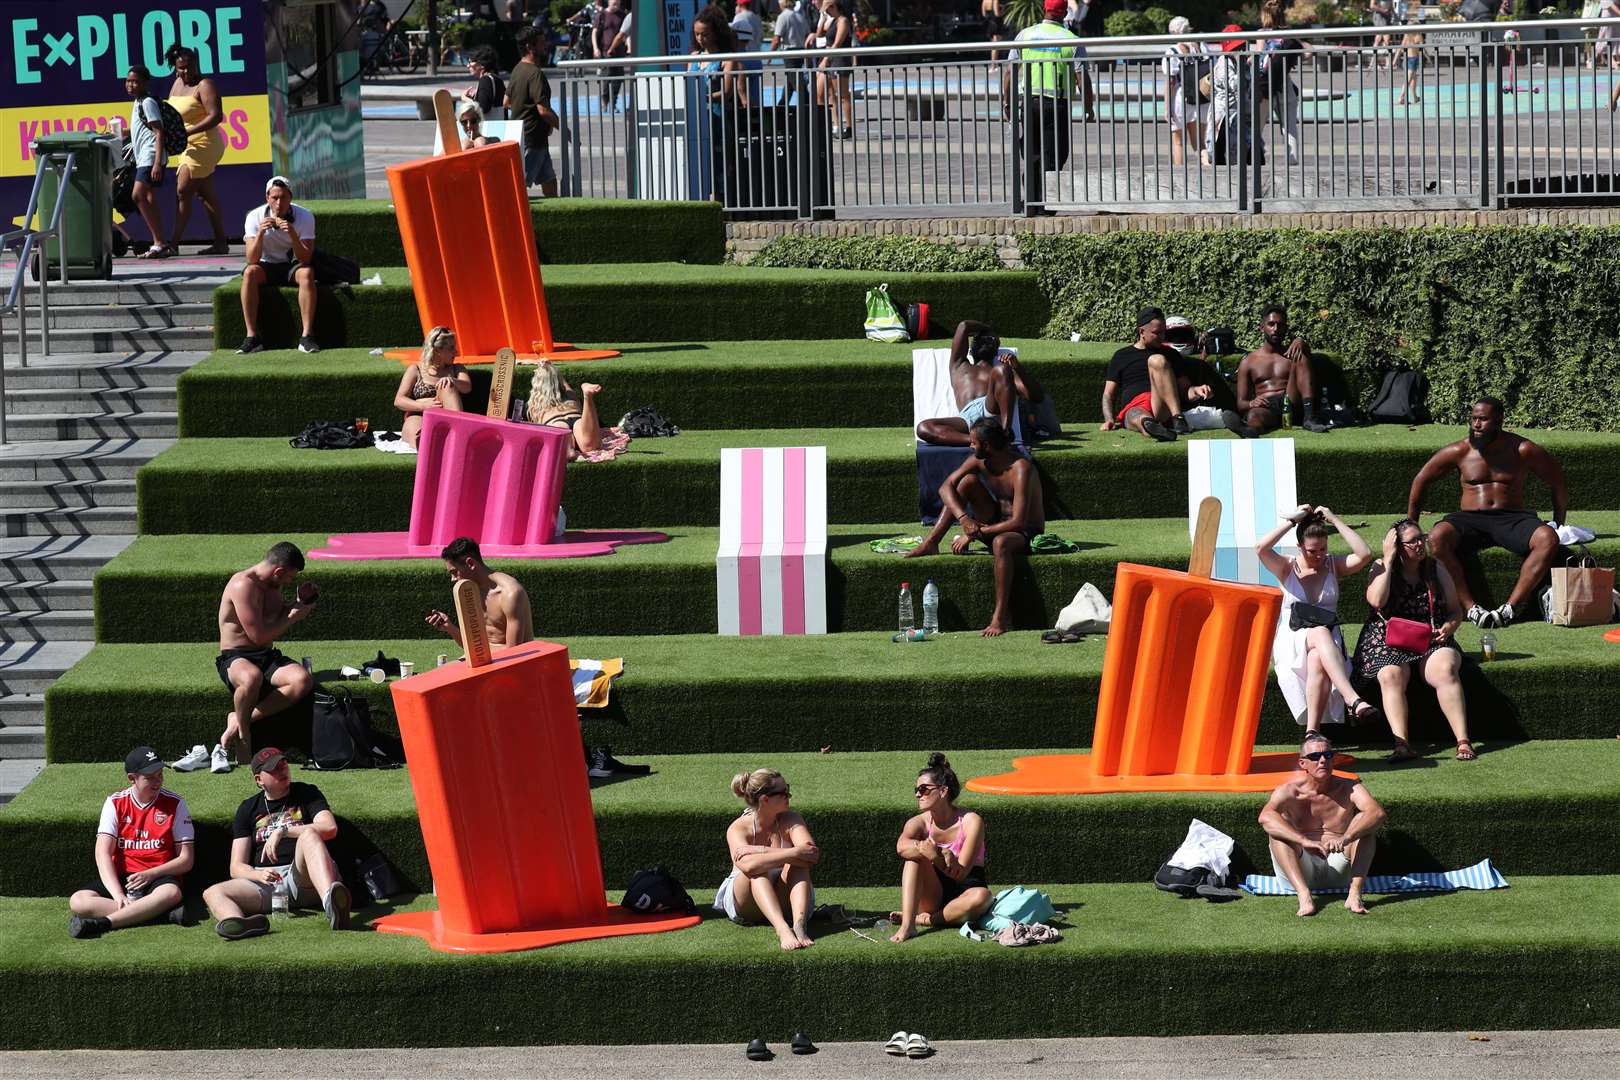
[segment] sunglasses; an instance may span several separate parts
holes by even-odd
[[[919,798],[924,796],[933,791],[940,790],[940,785],[928,785],[924,784],[917,786],[914,790],[914,795]]]
[[[762,793],[760,797],[762,799],[780,796],[784,798],[791,798],[791,793],[789,788],[776,790]]]
[[[1331,761],[1336,755],[1336,751],[1332,750],[1324,750],[1322,751],[1310,752],[1302,755],[1304,759],[1312,761]]]

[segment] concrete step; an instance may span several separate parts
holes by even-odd
[[[109,562],[133,541],[133,535],[96,535],[90,536],[18,537],[0,538],[0,574],[7,587],[53,583],[82,583],[88,587],[98,569]],[[5,653],[0,649],[0,665]]]
[[[79,413],[29,414],[8,418],[9,438],[21,441],[58,441],[92,439],[121,440],[145,438],[175,438],[178,432],[178,416],[176,411],[142,413],[125,412],[89,417]]]
[[[12,417],[78,412],[89,417],[122,413],[177,412],[177,392],[173,386],[97,389],[75,388],[7,389],[7,405]]]
[[[205,350],[213,348],[214,334],[210,326],[193,326],[166,328],[147,328],[119,319],[99,326],[54,330],[51,335],[52,350],[101,353],[134,348],[146,350]]]
[[[0,585],[0,610],[93,611],[93,583],[90,578],[44,582],[22,582]]]
[[[41,642],[12,640],[0,645],[0,695],[41,694],[92,649],[93,642],[62,639]]]
[[[75,281],[65,286],[53,280],[48,291],[49,307],[99,306],[146,307],[180,304],[211,304],[215,288],[229,279],[230,275],[221,273],[203,276],[186,275],[184,279],[136,281],[123,280],[107,281]],[[38,284],[30,277],[26,289],[31,312],[38,310]],[[10,283],[8,274],[5,280],[0,282],[8,287]]]
[[[45,728],[41,726],[36,728],[22,727],[18,728],[0,727],[0,760],[21,758],[26,759],[43,758],[45,754]]]
[[[137,530],[136,507],[132,504],[125,506],[101,506],[78,509],[51,509],[3,511],[4,533],[7,537],[43,537],[113,535],[134,535]]]
[[[86,509],[97,506],[135,506],[136,487],[134,478],[121,479],[0,481],[0,514],[22,510],[61,509]]]
[[[0,635],[14,642],[36,641],[50,643],[79,641],[94,642],[94,614],[90,611],[26,611],[22,612],[0,612]]]
[[[131,351],[125,354],[53,352],[48,358],[31,354],[27,368],[19,368],[7,361],[6,386],[8,392],[57,389],[134,389],[146,387],[174,387],[182,373],[207,354],[200,351],[184,353]]]
[[[211,327],[213,322],[213,307],[211,302],[168,303],[135,305],[100,304],[59,304],[53,299],[50,305],[50,325],[53,332],[64,329],[99,327],[111,322],[148,328],[193,327]]]
[[[27,730],[35,728],[43,730],[45,723],[45,698],[43,694],[30,693],[0,695],[0,729],[10,729]]]
[[[11,760],[0,760],[0,805],[8,804],[23,788],[43,771],[45,764],[43,753],[36,757]]]
[[[133,479],[140,466],[176,444],[173,438],[116,438],[49,441],[15,442],[0,447],[0,481]]]

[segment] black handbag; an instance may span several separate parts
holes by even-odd
[[[318,284],[327,285],[355,285],[361,281],[361,267],[355,260],[328,251],[317,246],[312,253],[310,265]]]
[[[1290,629],[1295,631],[1318,627],[1332,628],[1339,625],[1339,617],[1334,610],[1296,600],[1290,607]]]

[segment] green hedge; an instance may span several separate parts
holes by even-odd
[[[947,327],[966,317],[992,323],[1010,337],[1038,336],[1050,318],[1050,308],[1033,273],[895,274],[865,271],[760,269],[732,266],[690,266],[665,262],[549,266],[545,268],[547,304],[553,330],[560,340],[599,345],[636,341],[829,339],[860,340],[865,316],[864,291],[885,279],[897,301],[929,300],[933,319]],[[322,347],[419,346],[422,333],[407,272],[402,268],[382,269],[383,285],[320,290],[314,333]],[[269,348],[295,346],[298,330],[296,288],[263,290],[259,335]],[[235,349],[244,335],[239,280],[221,286],[214,295],[215,346]]]
[[[542,264],[649,262],[720,263],[724,256],[724,222],[720,206],[716,202],[555,199],[530,202],[538,255]],[[368,273],[372,268],[404,266],[405,260],[393,203],[387,200],[311,200],[302,204],[316,216],[320,247],[357,260]]]
[[[718,529],[696,526],[671,530],[669,542],[620,547],[613,555],[582,559],[496,560],[498,567],[515,575],[534,598],[537,630],[541,635],[704,634],[715,632],[715,557]],[[233,536],[141,536],[95,576],[97,640],[111,643],[215,641],[219,593],[231,574],[258,561],[273,542],[288,539],[307,551],[324,546],[328,533],[281,533]],[[993,575],[990,557],[941,555],[912,561],[871,552],[868,539],[898,534],[909,526],[892,523],[829,527],[828,614],[831,631],[892,631],[895,624],[894,596],[901,580],[935,579],[943,593],[941,621],[946,630],[980,629],[993,609]],[[1085,581],[1110,594],[1118,561],[1185,569],[1189,553],[1186,519],[1165,519],[1053,521],[1052,529],[1082,546],[1078,553],[1035,557],[1014,577],[1011,615],[1016,629],[1046,628]],[[449,593],[442,563],[435,559],[383,561],[311,560],[307,573],[324,587],[323,609],[289,631],[288,640],[408,639],[422,635],[421,612],[447,606]],[[1608,566],[1620,553],[1620,513],[1583,514],[1581,519],[1607,536],[1591,549]],[[1483,552],[1482,561],[1498,598],[1516,575],[1520,560],[1500,549]],[[1346,588],[1337,609],[1344,620],[1357,623],[1368,618],[1363,588]],[[1381,536],[1388,526],[1379,520],[1363,532]]]
[[[749,266],[861,270],[891,272],[997,271],[1004,268],[995,248],[987,245],[959,246],[939,243],[916,237],[822,237],[785,235],[773,239],[748,262]]]
[[[1105,645],[1102,636],[1062,648],[1046,645],[1030,630],[988,646],[972,633],[948,634],[923,646],[901,649],[880,632],[805,638],[727,639],[712,635],[565,638],[573,657],[625,659],[608,709],[584,711],[587,741],[612,744],[620,754],[777,753],[831,745],[841,751],[898,750],[928,743],[940,715],[972,715],[977,748],[1089,746]],[[213,644],[99,645],[46,693],[47,754],[50,761],[116,761],[135,743],[178,748],[216,741],[227,696],[213,669]],[[1486,740],[1537,738],[1607,739],[1615,732],[1607,703],[1620,693],[1620,650],[1592,635],[1538,624],[1515,629],[1505,636],[1503,662],[1466,667],[1471,734]],[[427,668],[438,654],[459,654],[447,639],[289,642],[291,656],[310,656],[319,681],[370,698],[377,729],[395,730],[388,687],[344,679],[337,669],[383,651]],[[1265,698],[1259,741],[1287,742],[1300,732],[1273,682]],[[767,699],[792,725],[758,724],[758,702]],[[1426,709],[1416,730],[1443,742],[1447,728]],[[1477,658],[1477,631],[1467,626],[1458,640]],[[1005,708],[1008,686],[1017,687],[1017,709]],[[999,677],[985,680],[981,667],[992,662]],[[1383,728],[1347,733],[1376,739]],[[1357,630],[1345,633],[1352,648]]]
[[[1579,874],[1620,866],[1620,832],[1611,827],[1620,809],[1620,776],[1611,739],[1486,745],[1478,763],[1459,763],[1437,753],[1430,767],[1394,767],[1363,755],[1351,767],[1393,814],[1380,838],[1375,868],[1403,870],[1468,866],[1488,855],[1505,874]],[[767,761],[727,754],[643,758],[655,771],[643,780],[596,785],[592,798],[607,885],[621,888],[654,852],[696,891],[727,872],[723,830],[740,805],[729,789],[737,769],[767,764],[786,775],[824,853],[816,875],[822,885],[885,885],[898,876],[893,841],[913,805],[910,789],[927,749],[884,754],[833,751],[773,755]],[[996,881],[1008,883],[1052,879],[1081,883],[1148,880],[1195,816],[1224,831],[1265,866],[1265,841],[1255,818],[1267,794],[1154,793],[1061,797],[993,796],[967,792],[961,803],[985,815]],[[0,895],[64,895],[90,874],[93,832],[102,801],[122,778],[119,763],[50,765],[0,814]],[[406,770],[297,774],[318,784],[351,835],[350,851],[374,844],[419,888],[430,880]],[[255,787],[240,768],[228,775],[166,773],[165,785],[185,796],[197,826],[198,882],[224,875],[231,816]],[[1007,772],[1018,750],[954,750],[947,746],[953,767],[963,778]]]
[[[371,450],[323,451],[291,449],[285,439],[185,439],[141,469],[137,476],[139,523],[142,533],[258,532],[276,530],[388,531],[407,527],[411,506],[415,459]],[[563,503],[575,528],[639,528],[719,524],[719,455],[724,447],[820,445],[828,447],[829,522],[842,524],[918,520],[915,442],[906,428],[686,431],[677,437],[637,440],[614,462],[569,465]],[[1182,518],[1187,514],[1184,446],[1159,444],[1131,431],[1098,432],[1095,425],[1076,425],[1071,435],[1042,444],[1034,452],[1049,519]],[[1380,427],[1321,435],[1301,434],[1295,443],[1298,497],[1328,501],[1338,511],[1388,523],[1404,513],[1410,480],[1434,449],[1461,435],[1463,429]],[[1611,477],[1620,473],[1620,436],[1548,432],[1545,443],[1563,460],[1579,521],[1594,506],[1615,506]],[[1434,512],[1457,508],[1460,486],[1454,478],[1434,485],[1425,505]],[[1537,481],[1527,487],[1528,506],[1548,511],[1551,496]],[[1208,437],[1231,440],[1225,431]]]
[[[1228,323],[1245,343],[1256,342],[1259,311],[1268,301],[1288,304],[1296,326],[1316,345],[1338,354],[1355,384],[1376,388],[1380,367],[1399,362],[1424,370],[1432,381],[1431,405],[1438,419],[1459,421],[1477,395],[1492,394],[1507,402],[1510,424],[1620,431],[1620,396],[1613,392],[1612,342],[1620,335],[1620,307],[1614,303],[1613,282],[1620,274],[1620,227],[1527,227],[1318,230],[1232,229],[1198,232],[1025,235],[1020,241],[1025,264],[1038,272],[1054,307],[1047,335],[1110,339],[1128,336],[1137,310],[1150,303],[1205,324]]]
[[[1219,905],[1183,903],[1138,884],[1070,886],[1029,883],[1050,893],[1071,927],[1061,942],[1034,950],[971,946],[949,931],[928,932],[901,948],[816,926],[817,948],[783,954],[768,929],[738,927],[709,911],[698,928],[499,955],[435,953],[422,942],[378,933],[332,934],[317,916],[282,920],[269,937],[225,945],[206,927],[124,929],[90,944],[68,939],[61,899],[1,900],[0,994],[27,1007],[13,1009],[0,1041],[9,1050],[103,1048],[219,1050],[295,1039],[303,1047],[729,1043],[738,1049],[753,1033],[765,1033],[780,1054],[788,1031],[807,1030],[819,1041],[865,1042],[871,1055],[892,1030],[917,1027],[918,1003],[937,997],[942,970],[960,987],[1015,987],[990,1006],[951,1009],[947,1031],[930,1030],[945,1055],[955,1039],[1356,1031],[1454,1031],[1465,1001],[1467,1026],[1487,1030],[1620,1026],[1620,933],[1611,914],[1616,877],[1521,877],[1510,869],[1511,890],[1441,897],[1373,899],[1373,917],[1355,918],[1336,905],[1312,920],[1295,919],[1286,897]],[[824,889],[817,895],[857,913],[892,909],[897,892],[890,888]],[[1256,991],[1296,984],[1303,968],[1321,985],[1379,987],[1356,1002],[1353,1019],[1335,995]],[[276,1031],[241,1021],[246,969],[256,994],[276,1001]],[[128,1004],[130,971],[140,970],[143,990],[184,1023],[158,1024]],[[718,874],[686,881],[705,910]],[[546,1073],[553,1058],[535,1053],[531,1072]],[[432,907],[425,897],[400,903],[407,911]],[[372,907],[357,913],[362,926],[383,912]]]

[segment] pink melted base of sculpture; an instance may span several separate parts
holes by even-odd
[[[327,547],[309,552],[314,558],[359,560],[438,557],[443,547],[459,536],[474,537],[486,557],[519,558],[567,558],[610,554],[620,544],[666,541],[666,533],[631,531],[577,531],[555,537],[555,527],[562,494],[570,432],[564,428],[507,422],[462,412],[431,410],[425,417],[420,439],[409,531],[330,536]]]

